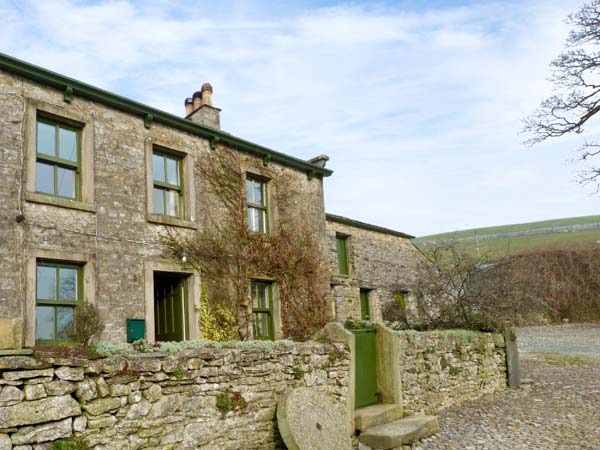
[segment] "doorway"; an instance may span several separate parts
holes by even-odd
[[[160,272],[154,272],[154,301],[155,323],[155,341],[182,341],[189,338],[187,310],[188,311],[186,290],[187,276],[180,274]]]

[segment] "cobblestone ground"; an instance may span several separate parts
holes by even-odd
[[[519,344],[524,385],[522,389],[504,391],[442,411],[439,415],[441,432],[412,446],[414,450],[506,450],[510,449],[545,450],[600,450],[600,325],[564,325],[556,327],[527,327],[519,330]]]

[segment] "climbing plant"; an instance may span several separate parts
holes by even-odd
[[[272,164],[261,168],[261,175],[268,179],[271,209],[268,214],[272,219],[268,233],[253,232],[248,228],[245,189],[246,167],[257,162],[226,148],[220,148],[196,162],[196,172],[200,174],[204,189],[203,226],[191,236],[186,237],[170,229],[165,240],[172,254],[180,256],[185,252],[189,264],[202,272],[207,292],[205,300],[208,305],[220,305],[235,312],[238,337],[243,340],[252,337],[252,308],[250,296],[251,279],[267,277],[274,280],[277,286],[284,336],[300,340],[306,339],[330,319],[327,295],[327,273],[323,245],[319,240],[321,233],[298,200],[302,196],[289,172]]]

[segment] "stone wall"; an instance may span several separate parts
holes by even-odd
[[[97,304],[106,324],[102,341],[124,342],[126,338],[126,319],[147,319],[147,338],[155,330],[150,309],[153,305],[153,272],[158,270],[182,273],[197,285],[189,302],[190,324],[198,324],[193,307],[199,300],[199,275],[175,258],[165,258],[166,248],[160,238],[168,225],[184,236],[210,225],[207,212],[214,211],[214,206],[206,192],[206,184],[194,164],[224,148],[222,143],[213,151],[207,139],[156,123],[148,129],[141,118],[77,96],[66,103],[62,91],[0,71],[0,318],[21,320],[24,337],[18,345],[33,346],[35,337],[35,261],[44,258],[82,264],[87,273],[83,291],[84,298]],[[83,197],[80,202],[35,193],[35,122],[37,114],[47,114],[58,120],[71,120],[79,124],[83,134],[83,167]],[[184,219],[162,222],[149,210],[152,188],[151,150],[155,144],[176,152],[190,162],[184,186],[189,204]],[[268,166],[285,173],[296,194],[291,213],[301,215],[318,233],[318,241],[325,245],[325,222],[322,179],[277,163]],[[261,157],[240,152],[245,170],[260,175],[264,167]],[[277,207],[272,205],[272,227],[277,225]],[[15,218],[21,211],[26,219],[18,224]],[[324,278],[322,288],[327,289],[329,281]]]
[[[327,215],[327,239],[328,259],[332,275],[331,286],[331,296],[337,320],[361,319],[360,299],[360,289],[368,290],[372,321],[390,320],[383,315],[386,305],[397,303],[396,295],[401,294],[410,302],[411,295],[410,291],[417,273],[418,263],[422,256],[412,243],[408,235],[335,216]],[[348,276],[339,274],[336,241],[336,234],[347,236],[348,256],[350,269]]]
[[[467,332],[420,332],[402,331],[393,333],[398,342],[398,352],[403,394],[403,403],[405,414],[412,414],[422,412],[431,413],[448,406],[455,404],[506,388],[507,382],[505,345],[503,336],[499,334]]]
[[[176,354],[141,354],[92,360],[20,355],[0,355],[0,450],[45,450],[51,448],[51,442],[61,438],[81,437],[94,449],[195,449],[218,450],[285,449],[279,436],[275,417],[278,400],[287,390],[301,386],[313,387],[330,395],[343,409],[346,401],[348,381],[349,355],[347,347],[337,344],[279,342],[273,345],[247,343],[231,348],[205,348],[182,351]]]

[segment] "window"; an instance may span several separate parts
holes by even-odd
[[[341,235],[337,234],[336,237],[336,245],[338,260],[338,268],[339,274],[346,275],[350,274],[349,273],[348,245],[347,247],[348,236]]]
[[[36,269],[36,341],[51,340],[63,340],[68,338],[64,329],[71,326],[73,322],[74,309],[82,297],[82,267],[65,263],[38,261]]]
[[[155,150],[152,155],[153,177],[153,213],[180,218],[184,216],[184,211],[182,173],[182,158]]]
[[[268,340],[274,340],[273,309],[273,284],[269,282],[257,281],[252,281],[251,286],[251,292],[253,311],[253,334],[255,339]]]
[[[248,176],[246,179],[246,201],[248,209],[248,226],[251,231],[264,233],[268,231],[268,221],[266,191],[266,182],[259,179]]]
[[[36,125],[36,156],[35,179],[35,192],[73,199],[80,199],[80,151],[81,133],[79,129],[38,118]]]

